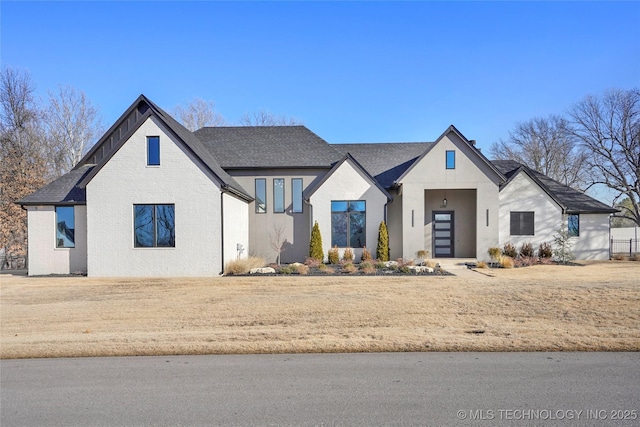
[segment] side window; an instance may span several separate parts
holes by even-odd
[[[569,214],[568,217],[568,233],[570,237],[577,237],[581,234],[579,234],[580,229],[579,224],[579,214]]]
[[[291,180],[292,184],[292,209],[293,213],[303,213],[303,178],[294,178]]]
[[[75,229],[74,206],[55,206],[56,220],[56,248],[75,248]]]
[[[451,150],[447,150],[446,153],[446,169],[455,169],[455,151]]]
[[[520,236],[527,235],[534,236],[534,212],[510,212],[510,235],[515,236]]]
[[[285,203],[284,199],[285,191],[285,182],[284,178],[277,178],[273,180],[274,204],[274,213],[283,213],[285,210]]]
[[[266,213],[266,179],[261,178],[255,180],[255,213]]]
[[[155,166],[160,165],[160,138],[157,136],[147,137],[147,165],[151,166]]]

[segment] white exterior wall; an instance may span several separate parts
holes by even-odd
[[[78,204],[74,208],[75,248],[56,248],[56,219],[55,206],[28,206],[28,258],[28,275],[35,275],[87,273],[87,236],[86,207]]]
[[[221,197],[220,185],[191,156],[185,152],[153,116],[147,120],[113,156],[86,186],[88,241],[88,275],[96,277],[119,276],[217,276],[222,270]],[[134,204],[175,204],[175,248],[134,248]],[[147,166],[146,136],[160,136],[160,166]]]
[[[499,227],[497,222],[499,194],[498,178],[488,165],[481,161],[475,152],[452,132],[440,139],[420,162],[413,167],[402,180],[402,220],[403,226],[402,253],[405,258],[413,258],[418,250],[427,249],[433,255],[432,241],[427,241],[431,235],[431,211],[425,213],[425,190],[476,190],[475,210],[472,215],[475,222],[475,243],[472,235],[456,235],[456,239],[468,239],[469,243],[458,242],[454,249],[456,257],[478,257],[490,247],[497,244]],[[448,150],[455,150],[455,169],[446,169],[446,154]],[[439,210],[454,210],[454,216],[459,217],[461,212],[455,213],[456,207],[452,205]],[[464,209],[472,205],[461,203],[457,210]],[[470,244],[475,251],[475,255],[466,250]],[[489,224],[486,223],[486,213],[489,209]],[[414,219],[414,227],[411,226],[412,210]],[[465,253],[458,253],[458,246]]]
[[[583,260],[605,260],[609,259],[609,214],[579,214],[579,236],[571,239],[573,245],[571,249],[576,259]]]
[[[344,161],[310,198],[310,203],[312,207],[312,223],[318,222],[322,238],[325,261],[331,246],[331,201],[346,200],[366,200],[366,247],[374,257],[377,245],[378,229],[380,224],[384,219],[384,211],[387,198],[373,182],[365,175],[348,161]],[[359,260],[362,253],[362,248],[353,248],[354,260]],[[341,258],[344,251],[343,247],[340,251]]]
[[[624,240],[635,239],[640,239],[640,227],[623,227],[621,228],[611,228],[611,238],[614,239]]]
[[[552,243],[554,234],[562,225],[563,218],[561,208],[535,183],[525,173],[521,172],[500,191],[500,237],[499,247],[510,241],[518,250],[523,243],[531,243],[536,251],[540,243],[546,242]],[[510,236],[510,215],[512,211],[520,211],[534,212],[534,236]],[[489,255],[485,252],[481,258],[489,260]]]
[[[249,233],[248,224],[249,220],[248,215],[249,204],[227,193],[223,193],[223,197],[224,259],[224,263],[241,258],[247,258],[249,251]],[[238,244],[242,246],[243,250],[238,252]]]

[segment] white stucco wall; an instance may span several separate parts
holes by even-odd
[[[75,248],[56,248],[56,219],[55,206],[28,206],[28,258],[28,275],[35,275],[86,273],[87,269],[87,238],[86,207],[82,205],[74,206]]]
[[[95,277],[118,276],[207,276],[218,275],[222,269],[221,222],[221,198],[219,185],[179,144],[159,123],[154,117],[148,119],[114,155],[87,185],[88,274]],[[175,204],[175,248],[134,248],[134,204]],[[160,166],[147,166],[146,155],[146,136],[160,136]]]
[[[441,210],[458,210],[457,216],[470,218],[468,212],[461,211],[475,208],[471,219],[476,223],[475,234],[460,235],[456,234],[460,239],[468,239],[454,247],[457,257],[478,257],[490,247],[497,244],[499,228],[497,218],[499,195],[499,178],[486,163],[481,160],[477,153],[455,134],[451,132],[439,140],[436,144],[401,180],[402,188],[403,257],[413,258],[417,250],[426,249],[433,253],[431,239],[431,213],[425,211],[425,190],[475,190],[475,204],[459,202],[458,206],[451,205]],[[455,169],[446,169],[446,153],[449,149],[455,151]],[[488,226],[485,218],[488,209],[490,220]],[[411,226],[412,210],[414,217],[414,227]],[[467,192],[468,197],[473,197],[474,192]],[[459,253],[457,247],[462,248]]]
[[[377,246],[378,230],[380,224],[384,219],[384,211],[387,198],[381,190],[358,169],[352,165],[350,161],[344,161],[310,198],[310,203],[312,207],[312,222],[318,222],[322,238],[325,260],[331,245],[331,201],[346,200],[366,200],[366,247],[375,258],[375,251]],[[355,260],[359,260],[363,249],[353,248]],[[344,253],[344,248],[341,249],[340,256]]]
[[[510,242],[518,249],[525,243],[531,243],[536,251],[541,243],[545,242],[552,243],[554,234],[562,225],[562,209],[536,184],[525,173],[521,172],[500,191],[500,242],[498,246],[502,247],[505,243]],[[534,212],[534,236],[510,236],[510,212],[522,212]],[[485,253],[483,258],[488,260],[489,256]]]
[[[579,236],[571,239],[573,243],[572,251],[576,259],[585,260],[605,260],[609,259],[609,214],[580,214],[579,219]]]
[[[224,248],[224,263],[235,260],[239,258],[246,258],[250,252],[249,241],[248,214],[249,204],[227,193],[223,193],[223,208]],[[240,252],[236,249],[238,244],[242,245],[243,251]]]

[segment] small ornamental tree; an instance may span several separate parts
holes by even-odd
[[[571,250],[573,243],[571,240],[566,222],[564,222],[562,227],[555,232],[557,233],[553,236],[554,240],[554,244],[553,253],[557,261],[563,264],[566,264],[575,258],[575,257]]]
[[[376,253],[376,258],[380,261],[384,262],[389,261],[390,255],[389,240],[388,233],[386,225],[384,221],[381,221],[379,228],[378,239],[378,243]]]
[[[324,255],[322,243],[322,239],[319,227],[317,220],[314,224],[311,235],[310,244],[310,257],[321,263],[324,259]]]

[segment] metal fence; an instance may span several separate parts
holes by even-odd
[[[610,250],[611,254],[627,254],[630,256],[640,253],[640,239],[610,239]]]

